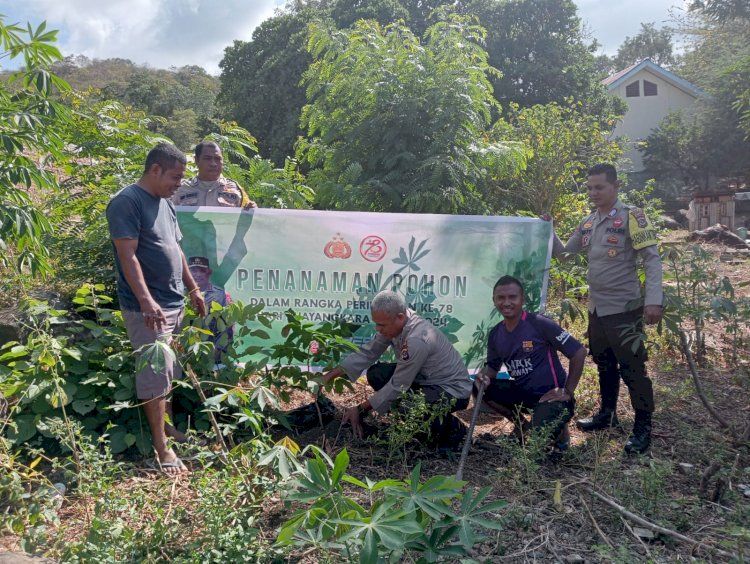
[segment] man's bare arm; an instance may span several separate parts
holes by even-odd
[[[164,314],[161,308],[152,297],[146,284],[140,264],[135,254],[138,247],[138,239],[113,239],[124,277],[138,302],[147,327],[154,330],[158,333],[166,321]]]

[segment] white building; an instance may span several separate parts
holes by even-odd
[[[616,126],[613,132],[613,136],[626,136],[629,141],[625,154],[632,162],[629,172],[641,172],[644,168],[642,155],[637,148],[637,144],[646,139],[659,122],[671,112],[682,109],[690,110],[698,99],[704,96],[703,90],[654,63],[649,59],[645,59],[603,80],[602,84],[606,86],[611,94],[618,96],[627,103],[628,109],[622,119]]]

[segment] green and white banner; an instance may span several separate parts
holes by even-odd
[[[341,319],[363,326],[355,333],[355,343],[368,339],[373,333],[369,304],[376,293],[387,288],[403,293],[412,309],[448,334],[468,361],[485,355],[485,334],[499,319],[492,302],[492,288],[499,277],[509,273],[525,282],[528,310],[542,310],[546,294],[551,246],[551,223],[532,218],[261,209],[245,212],[238,209],[177,207],[178,219],[183,236],[182,246],[186,256],[206,256],[212,269],[211,283],[224,288],[235,299],[248,304],[261,303],[278,321],[279,332],[289,308],[313,322]]]

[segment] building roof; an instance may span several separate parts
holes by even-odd
[[[698,87],[656,64],[648,58],[646,58],[604,79],[601,83],[608,88],[610,92],[625,83],[637,73],[643,70],[647,70],[658,76],[675,87],[695,97],[704,97],[705,93]]]

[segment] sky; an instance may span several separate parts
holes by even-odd
[[[29,22],[36,26],[46,19],[48,28],[60,30],[58,46],[64,55],[74,54],[101,59],[119,57],[156,68],[166,68],[197,64],[213,74],[220,74],[219,64],[225,48],[237,40],[250,40],[254,27],[273,15],[274,10],[284,5],[284,0],[0,0],[0,14],[5,15],[5,23]],[[637,34],[641,23],[655,22],[658,28],[668,23],[672,7],[682,8],[683,0],[575,0],[588,34],[602,45],[601,52],[612,56],[625,38]],[[7,61],[0,61],[3,68],[10,66]]]

